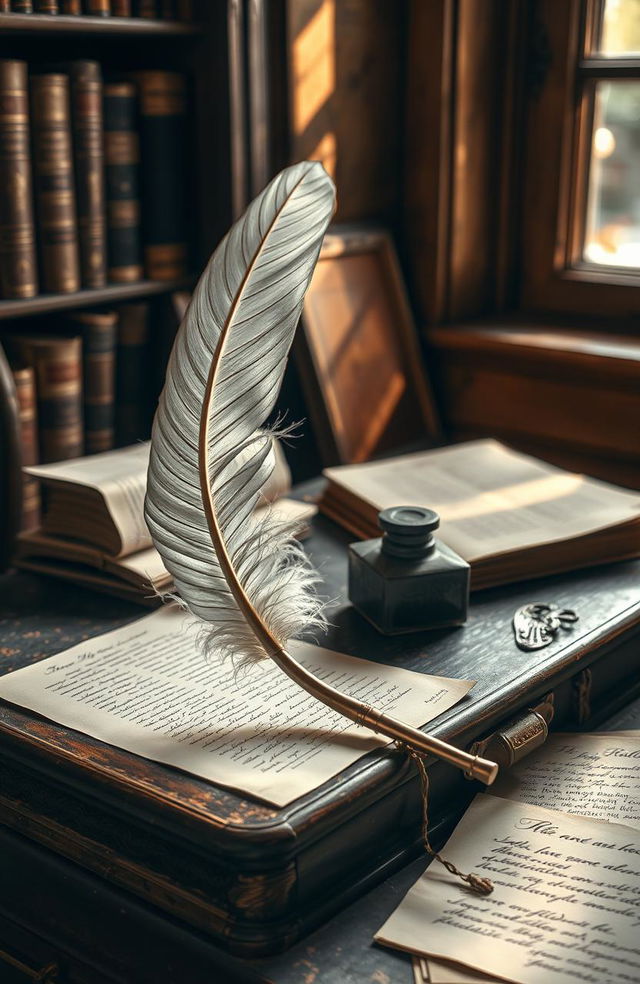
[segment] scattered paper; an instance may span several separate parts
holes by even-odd
[[[562,811],[567,813],[627,824],[640,830],[640,737],[593,734],[557,734],[548,738],[545,744],[512,769],[501,773],[490,792],[502,797]]]
[[[420,878],[374,938],[381,943],[465,966],[522,984],[572,984],[629,984],[640,979],[640,833],[625,826],[571,816],[555,811],[481,794],[477,796],[442,852],[461,869],[490,877],[495,885],[492,895],[482,897],[472,893],[439,866],[433,864]]]
[[[387,742],[336,713],[298,687],[269,658],[236,673],[231,663],[205,658],[196,640],[204,625],[175,607],[165,607],[147,617],[0,678],[0,696],[66,726],[142,756],[177,767],[198,776],[282,806],[322,784],[371,749]],[[291,641],[291,652],[304,666],[334,686],[416,727],[425,724],[466,696],[474,682],[430,676],[337,653],[310,644]]]
[[[413,962],[414,984],[503,984],[496,978],[487,976],[480,972],[441,961],[413,956]]]

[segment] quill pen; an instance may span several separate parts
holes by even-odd
[[[200,279],[174,344],[153,428],[144,514],[153,539],[185,605],[208,624],[207,648],[244,659],[271,657],[287,674],[309,692],[344,715],[422,753],[438,755],[486,782],[492,782],[498,767],[426,735],[323,683],[286,652],[286,640],[303,629],[324,624],[314,587],[317,578],[293,536],[296,530],[269,515],[258,519],[254,510],[273,467],[273,435],[262,428],[276,401],[305,294],[334,205],[334,185],[319,162],[303,162],[283,170],[249,206],[218,247]]]

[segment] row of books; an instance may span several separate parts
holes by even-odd
[[[25,61],[0,59],[0,291],[3,298],[29,298],[40,292],[66,293],[113,283],[136,282],[144,276],[154,280],[172,280],[184,276],[187,269],[185,171],[186,80],[182,74],[163,71],[141,71],[118,81],[103,83],[100,63],[86,60],[69,62],[60,70],[29,75]]]
[[[192,17],[192,7],[191,0],[0,0],[0,13],[19,13],[24,14],[39,13],[53,15],[75,15],[131,17],[131,16],[152,19],[190,21]]]
[[[92,454],[148,438],[152,413],[149,363],[150,359],[148,305],[144,303],[124,304],[116,311],[70,313],[52,327],[58,330],[31,334],[23,333],[3,336],[2,341],[12,366],[17,396],[23,464],[27,466],[76,458],[86,453]],[[40,506],[38,482],[25,474],[22,529],[33,529],[39,525]]]

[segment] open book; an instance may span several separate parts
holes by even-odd
[[[472,590],[527,578],[543,576],[597,564],[640,555],[640,494],[569,472],[511,450],[494,440],[483,440],[369,463],[328,468],[323,474],[330,480],[320,503],[321,510],[363,539],[381,536],[376,517],[381,509],[396,505],[420,505],[435,509],[442,519],[438,537],[470,563]]]
[[[24,470],[41,481],[44,494],[43,522],[40,530],[23,534],[18,539],[16,562],[21,567],[46,573],[138,601],[154,602],[158,594],[171,590],[172,580],[152,542],[143,514],[150,443],[146,442],[117,450],[47,465],[29,467]],[[315,511],[315,506],[282,497],[291,487],[290,472],[280,449],[276,445],[276,466],[263,492],[266,501],[285,519],[294,521],[304,528]]]

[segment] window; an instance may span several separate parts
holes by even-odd
[[[537,3],[532,64],[542,65],[543,85],[530,98],[524,200],[522,270],[524,307],[528,309],[570,311],[591,315],[627,317],[640,310],[640,172],[640,0],[569,0],[560,4],[551,0]]]

